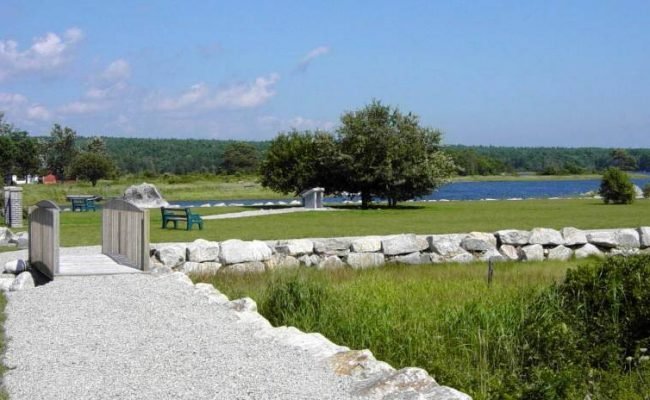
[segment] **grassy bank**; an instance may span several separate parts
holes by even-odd
[[[53,185],[23,185],[24,205],[31,205],[41,200],[46,199],[52,200],[59,204],[67,203],[66,196],[74,194],[88,194],[99,195],[107,198],[121,196],[126,188],[132,185],[147,182],[156,185],[166,199],[173,201],[194,200],[268,199],[287,198],[286,196],[261,187],[255,176],[228,176],[203,174],[178,176],[170,175],[150,178],[126,176],[116,180],[100,180],[94,188],[90,183],[82,182],[71,182]]]
[[[496,268],[494,284],[488,288],[485,278],[485,264],[420,266],[416,267],[396,266],[364,271],[343,270],[330,272],[303,270],[296,272],[281,271],[259,275],[219,275],[213,279],[194,277],[198,281],[208,281],[231,298],[249,296],[257,301],[260,312],[276,326],[291,325],[306,331],[320,332],[336,343],[355,349],[369,348],[377,357],[396,367],[417,366],[425,369],[439,382],[467,392],[477,399],[488,399],[504,375],[518,367],[516,352],[519,345],[514,333],[525,317],[528,300],[550,283],[560,280],[564,276],[567,264],[536,263],[524,265],[499,264]]]
[[[561,281],[568,266],[575,263],[497,264],[494,283],[490,287],[486,284],[484,264],[467,265],[395,266],[363,271],[344,270],[332,271],[301,270],[297,271],[278,271],[249,275],[218,275],[214,277],[194,277],[194,281],[208,281],[232,298],[249,296],[257,301],[260,312],[276,326],[293,325],[303,330],[320,332],[335,342],[356,349],[370,348],[381,359],[396,367],[417,366],[424,368],[439,382],[465,391],[478,400],[487,399],[533,398],[537,399],[582,398],[588,393],[595,399],[647,399],[650,392],[650,369],[642,366],[626,370],[616,365],[607,369],[591,370],[577,358],[576,365],[564,364],[552,357],[562,357],[563,349],[555,340],[572,342],[572,328],[559,321],[543,326],[531,316],[559,316],[563,307],[557,302],[539,302],[542,293],[557,293],[548,289],[552,283]],[[547,340],[541,348],[536,347],[535,339],[539,335]],[[545,357],[541,366],[535,357]],[[561,373],[553,368],[559,364]]]
[[[631,205],[609,206],[595,200],[531,200],[517,201],[426,203],[392,209],[380,208],[365,210],[354,208],[344,208],[338,212],[320,212],[298,213],[220,220],[206,220],[202,231],[195,229],[191,231],[162,229],[160,211],[155,209],[150,211],[151,225],[151,242],[186,242],[201,238],[220,241],[233,238],[266,240],[286,238],[351,236],[409,233],[425,234],[482,231],[488,232],[508,228],[529,229],[540,226],[554,228],[569,226],[585,229],[650,226],[650,200],[639,201]],[[67,246],[99,244],[100,236],[101,212],[77,213],[66,212],[61,214],[61,245]],[[245,208],[195,208],[196,213],[211,214],[241,211]]]

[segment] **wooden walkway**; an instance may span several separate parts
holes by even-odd
[[[142,273],[142,271],[119,264],[109,257],[102,254],[71,256],[70,255],[60,256],[59,273],[55,276],[72,276],[95,275],[130,274],[134,274]]]

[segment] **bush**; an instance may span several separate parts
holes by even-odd
[[[607,204],[611,202],[615,204],[630,204],[634,201],[635,195],[634,187],[627,174],[615,167],[610,167],[604,172],[599,191],[599,194],[603,197],[603,201]]]
[[[565,282],[550,288],[541,294],[531,307],[521,333],[523,366],[521,379],[524,383],[523,397],[530,399],[563,398],[584,398],[585,393],[589,393],[591,398],[618,398],[623,386],[635,388],[638,393],[650,393],[650,368],[642,362],[641,355],[650,345],[650,256],[645,255],[627,258],[613,257],[595,266],[583,266],[575,270],[568,270]],[[648,398],[629,396],[638,399]]]
[[[646,184],[643,188],[643,194],[644,198],[650,198],[650,184]]]

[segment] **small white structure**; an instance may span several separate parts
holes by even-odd
[[[300,195],[302,198],[302,203],[304,208],[317,209],[323,209],[323,203],[324,189],[317,187],[302,192]]]

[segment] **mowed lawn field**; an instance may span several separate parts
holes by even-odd
[[[650,226],[650,200],[637,200],[633,205],[604,205],[600,200],[563,200],[479,201],[425,203],[407,203],[394,209],[380,207],[364,210],[352,207],[341,207],[332,212],[308,212],[219,220],[205,220],[204,230],[162,229],[160,210],[150,209],[150,242],[188,242],[199,238],[218,241],[230,239],[257,240],[287,239],[294,238],[375,235],[406,233],[427,234],[481,231],[490,232],[502,229],[530,229],[536,227],[560,228],[570,226],[585,229]],[[100,243],[101,212],[61,212],[61,246],[94,245]],[[195,212],[205,215],[245,211],[253,208],[233,207],[195,208]]]

